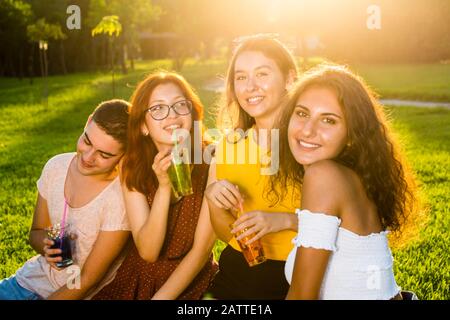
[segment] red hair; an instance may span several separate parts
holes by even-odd
[[[192,117],[193,121],[201,121],[203,118],[203,106],[198,96],[192,87],[181,75],[171,72],[158,72],[150,75],[140,82],[133,94],[131,100],[131,110],[129,118],[127,139],[128,143],[128,149],[124,156],[122,167],[122,180],[126,185],[129,190],[135,190],[144,194],[149,194],[150,187],[158,184],[156,177],[151,166],[158,151],[151,138],[144,136],[142,132],[142,127],[145,122],[146,111],[149,105],[150,98],[154,90],[158,85],[172,83],[179,87],[185,97],[192,102],[193,107],[192,112]],[[192,124],[191,133],[191,149],[194,150],[193,137],[194,126]]]

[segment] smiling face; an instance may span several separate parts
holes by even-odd
[[[297,162],[303,165],[309,165],[318,161],[328,159],[334,159],[340,154],[345,147],[347,142],[347,127],[344,115],[341,107],[334,92],[330,89],[322,87],[310,87],[300,95],[290,119],[288,130],[288,138],[289,146],[294,157]]]
[[[287,82],[281,71],[275,62],[260,52],[256,51],[245,51],[240,53],[235,62],[234,73],[234,88],[236,97],[240,106],[252,117],[256,120],[272,119],[276,116],[276,112],[282,98],[285,93]]]
[[[77,147],[76,168],[82,175],[89,176],[106,174],[110,172],[115,168],[123,154],[122,144],[109,135],[104,131],[91,119],[86,126],[84,133],[78,139]]]
[[[184,115],[178,115],[171,107],[168,115],[165,119],[159,120],[155,120],[148,111],[146,113],[144,126],[142,130],[149,133],[158,150],[171,147],[174,145],[172,135],[175,129],[183,129],[190,131],[192,124],[192,113]],[[161,105],[172,106],[178,102],[184,101],[187,99],[180,88],[173,83],[164,83],[166,84],[161,84],[155,87],[149,99],[149,108],[154,108]]]

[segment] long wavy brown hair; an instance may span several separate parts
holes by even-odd
[[[262,34],[247,37],[238,43],[233,52],[229,65],[226,78],[226,86],[223,101],[219,110],[217,118],[217,123],[219,128],[224,129],[228,128],[235,129],[239,128],[245,131],[250,128],[255,124],[255,120],[239,105],[235,92],[234,84],[236,59],[241,53],[251,51],[261,52],[266,57],[273,60],[280,70],[285,81],[292,71],[296,79],[298,73],[298,69],[294,58],[287,47],[280,41],[272,37]]]
[[[280,130],[280,169],[277,175],[272,176],[269,183],[269,198],[275,203],[286,196],[285,186],[291,183],[301,185],[304,174],[303,166],[296,162],[289,148],[288,141],[288,125],[299,97],[311,87],[324,87],[330,89],[334,92],[343,111],[348,128],[348,140],[349,144],[334,160],[354,170],[360,178],[368,196],[376,205],[383,228],[393,231],[398,231],[407,217],[416,208],[416,189],[413,176],[399,150],[399,146],[390,131],[387,120],[382,107],[377,101],[374,94],[359,76],[354,75],[346,66],[328,65],[320,65],[306,73],[291,92],[289,97],[278,120],[277,126]]]
[[[198,96],[190,84],[179,74],[172,72],[161,71],[148,76],[142,81],[138,85],[131,98],[131,110],[129,118],[127,135],[128,145],[128,149],[124,156],[122,166],[122,180],[130,190],[135,190],[144,194],[149,194],[150,187],[158,184],[156,176],[151,167],[155,157],[158,152],[156,146],[150,136],[144,136],[142,132],[142,128],[145,122],[146,109],[148,108],[152,92],[158,85],[172,83],[178,86],[186,98],[191,101],[193,105],[192,116],[193,121],[199,121],[203,120],[203,106]],[[191,159],[193,159],[193,153],[196,147],[193,140],[194,134],[194,124],[190,130],[191,142]],[[203,132],[200,133],[203,137]]]

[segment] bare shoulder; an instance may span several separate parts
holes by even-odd
[[[344,187],[349,184],[356,174],[350,169],[332,160],[322,160],[315,163],[305,167],[304,184],[315,186],[336,186]]]
[[[317,212],[323,212],[331,215],[340,216],[345,200],[350,192],[352,193],[353,176],[354,174],[352,170],[332,160],[323,160],[305,167],[305,172],[302,190],[302,208]]]

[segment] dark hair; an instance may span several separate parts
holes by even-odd
[[[288,125],[298,99],[307,90],[312,87],[324,87],[332,90],[335,94],[344,114],[348,129],[348,140],[349,144],[334,160],[354,170],[360,178],[368,196],[376,205],[383,228],[397,231],[405,220],[407,215],[413,211],[416,203],[415,186],[411,173],[399,151],[398,147],[391,134],[382,107],[376,100],[374,95],[361,78],[353,74],[345,66],[320,65],[306,73],[293,89],[278,121],[278,128],[280,128],[280,169],[277,175],[272,176],[270,180],[270,192],[273,202],[285,197],[285,192],[281,189],[288,183],[301,184],[304,173],[303,166],[296,162],[290,151],[288,143]]]
[[[245,112],[239,104],[235,95],[234,80],[234,72],[236,59],[242,52],[253,51],[260,52],[268,58],[273,60],[279,68],[286,81],[290,72],[294,72],[296,78],[298,74],[298,69],[294,58],[287,47],[277,39],[261,34],[248,37],[239,42],[233,53],[228,69],[226,78],[225,101],[219,111],[218,118],[218,126],[222,128],[227,126],[223,115],[227,113],[230,115],[233,129],[240,128],[245,131],[251,127],[256,121]]]
[[[149,194],[151,185],[157,185],[157,180],[151,166],[158,151],[152,139],[144,136],[141,130],[142,126],[145,122],[145,115],[153,91],[158,85],[172,83],[179,87],[185,97],[192,102],[193,106],[192,111],[192,121],[201,121],[203,118],[203,106],[199,98],[189,83],[179,74],[172,72],[161,71],[150,75],[140,82],[131,99],[132,104],[129,121],[128,142],[128,149],[124,156],[122,168],[123,175],[122,179],[130,190],[135,190],[144,194]],[[194,137],[194,126],[191,127],[191,140]],[[195,148],[195,144],[191,141],[192,151],[193,152]]]
[[[127,144],[127,131],[129,115],[129,112],[131,105],[130,103],[124,100],[116,99],[105,101],[97,106],[92,115],[92,118],[99,127],[106,133],[114,138],[118,142],[122,145],[123,150],[126,150]]]

